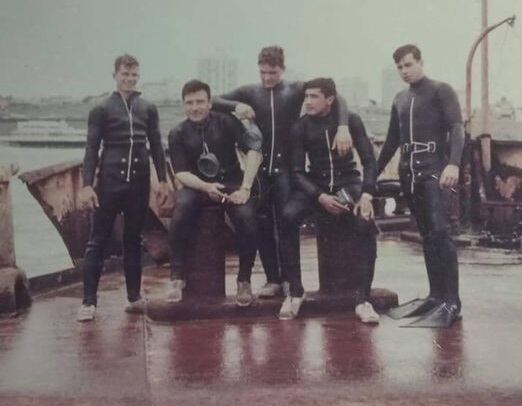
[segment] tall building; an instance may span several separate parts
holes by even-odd
[[[198,59],[198,78],[203,81],[209,84],[210,87],[213,94],[220,94],[237,87],[238,67],[237,60],[230,58],[225,55],[217,57],[207,57]]]
[[[346,99],[348,106],[367,106],[369,102],[369,90],[368,83],[364,81],[358,77],[353,77],[349,78],[344,78],[336,82],[337,92],[342,95]]]
[[[382,101],[381,106],[385,109],[390,109],[394,98],[397,93],[402,90],[406,87],[406,85],[399,76],[395,67],[389,67],[382,70],[381,79]]]

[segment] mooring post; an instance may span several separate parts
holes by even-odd
[[[0,165],[0,273],[0,313],[15,313],[21,309],[29,306],[31,301],[28,289],[28,282],[25,273],[16,266],[16,258],[14,244],[14,234],[11,199],[9,189],[11,177],[18,172],[18,167],[15,163],[7,166]]]

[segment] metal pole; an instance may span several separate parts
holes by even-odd
[[[465,117],[467,126],[469,126],[471,118],[471,74],[473,57],[476,50],[483,38],[496,28],[505,23],[507,23],[511,26],[513,26],[516,18],[515,14],[514,16],[505,19],[485,29],[480,35],[473,43],[469,53],[466,65],[466,107],[465,111],[466,117]],[[469,128],[467,128],[467,132],[469,132]]]
[[[490,130],[489,125],[489,80],[488,82],[489,74],[488,51],[488,37],[485,36],[481,45],[481,65],[482,69],[481,80],[481,100],[482,122],[482,134],[489,134]],[[488,26],[488,0],[482,0],[482,31],[486,30]]]

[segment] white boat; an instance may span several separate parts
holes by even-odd
[[[17,124],[17,128],[10,134],[16,136],[21,135],[23,136],[28,135],[51,136],[57,136],[86,135],[86,131],[72,127],[64,120],[30,120],[28,121],[19,121]]]
[[[79,129],[72,127],[64,120],[31,120],[27,121],[18,121],[16,129],[6,136],[0,137],[0,143],[13,146],[28,147],[43,147],[66,148],[83,148],[86,143],[86,130]]]

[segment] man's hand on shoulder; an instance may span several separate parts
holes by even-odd
[[[334,196],[326,194],[327,193],[323,193],[318,197],[318,201],[325,210],[329,213],[334,215],[338,215],[350,211],[350,208],[339,203],[339,202]]]
[[[237,116],[240,120],[248,119],[249,120],[253,120],[255,117],[255,113],[251,106],[247,104],[243,103],[238,103],[235,108],[235,112]]]
[[[85,186],[80,190],[78,198],[79,204],[81,209],[86,209],[92,211],[99,207],[98,197],[92,186]]]
[[[457,185],[459,178],[459,167],[455,165],[450,164],[445,167],[440,177],[439,183],[441,188],[453,188]]]
[[[340,157],[347,155],[353,145],[353,141],[348,126],[344,125],[338,127],[337,132],[333,141],[332,146],[332,150],[336,150]]]

